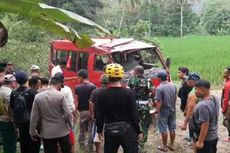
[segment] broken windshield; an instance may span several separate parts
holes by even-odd
[[[124,68],[126,72],[129,71],[133,70],[137,65],[142,65],[145,69],[149,69],[154,67],[155,68],[161,68],[163,67],[158,55],[156,54],[155,50],[151,49],[142,49],[144,50],[140,50],[128,52],[116,52],[111,55],[116,63],[120,63]]]

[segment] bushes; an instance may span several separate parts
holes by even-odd
[[[48,75],[48,49],[49,45],[48,44],[50,39],[52,39],[52,38],[49,33],[48,33],[43,29],[42,28],[37,26],[33,26],[25,20],[15,15],[2,13],[1,18],[3,20],[1,20],[8,30],[9,34],[9,38],[8,42],[5,47],[1,48],[0,51],[0,59],[1,61],[5,59],[12,61],[14,64],[16,69],[22,69],[29,72],[29,70],[32,64],[36,64],[40,66],[41,70],[44,75]]]

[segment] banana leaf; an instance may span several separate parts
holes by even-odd
[[[31,20],[34,24],[43,26],[47,30],[62,36],[67,39],[71,40],[72,41],[80,47],[87,47],[91,45],[92,45],[93,41],[87,35],[83,34],[79,34],[73,29],[64,25],[66,23],[79,23],[93,28],[106,34],[111,34],[108,30],[101,26],[88,19],[77,14],[66,10],[51,6],[48,5],[43,3],[38,3],[41,1],[39,0],[0,0],[0,9],[4,11],[15,13],[27,18]]]

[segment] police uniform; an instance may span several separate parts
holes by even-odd
[[[141,151],[143,151],[145,142],[147,142],[148,135],[148,131],[151,121],[150,107],[149,104],[151,98],[150,97],[151,91],[153,87],[151,80],[146,78],[143,76],[134,76],[129,80],[128,85],[134,92],[135,94],[137,105],[140,118],[140,122],[142,130],[144,137],[143,141],[139,144],[139,147]]]

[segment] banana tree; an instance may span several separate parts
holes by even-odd
[[[8,38],[8,34],[7,30],[4,25],[0,22],[0,47],[3,47],[7,42]]]
[[[77,44],[81,47],[85,47],[89,46],[93,43],[91,39],[87,35],[83,34],[77,34],[79,33],[75,30],[71,28],[64,25],[66,23],[78,23],[95,28],[97,31],[101,31],[105,34],[111,34],[108,30],[92,21],[77,14],[66,10],[51,6],[48,5],[43,3],[40,3],[40,0],[1,0],[0,3],[0,9],[4,11],[9,12],[15,13],[27,18],[33,23],[37,25],[40,25],[49,31],[62,36],[72,41],[76,44]],[[0,22],[0,47],[4,45],[5,44],[1,41],[6,42],[5,36],[7,33],[3,24],[1,23]],[[1,32],[6,31],[3,33]]]

